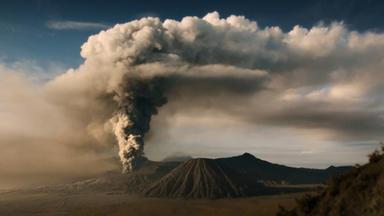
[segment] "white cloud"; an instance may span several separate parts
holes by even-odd
[[[16,71],[20,73],[24,74],[25,78],[35,83],[44,83],[54,78],[60,74],[68,70],[68,66],[65,65],[59,62],[53,62],[49,61],[43,62],[30,59],[19,59],[15,61],[8,61],[6,57],[0,58],[0,68],[7,68],[10,70]]]
[[[51,29],[60,30],[100,30],[105,29],[109,27],[108,25],[102,23],[92,22],[72,21],[65,21],[51,20],[46,23],[46,26]]]

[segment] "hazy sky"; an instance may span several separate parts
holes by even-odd
[[[117,167],[107,159],[116,154],[116,144],[107,124],[113,109],[111,94],[119,84],[125,71],[165,77],[167,104],[161,107],[151,123],[152,129],[147,136],[145,151],[149,158],[159,160],[171,155],[185,154],[194,156],[213,157],[229,156],[249,152],[263,159],[294,166],[321,167],[365,162],[367,154],[376,148],[383,137],[384,121],[383,87],[384,52],[383,15],[384,3],[380,1],[329,0],[315,1],[220,1],[220,3],[167,1],[38,1],[15,1],[1,2],[0,16],[0,172],[4,173],[0,188],[28,178],[38,182],[51,177],[88,175]],[[161,18],[140,20],[128,25],[114,26],[149,16]],[[114,28],[108,32],[98,33],[109,28]],[[156,29],[156,34],[147,29]],[[118,71],[114,76],[110,71]],[[142,32],[135,35],[133,31]]]

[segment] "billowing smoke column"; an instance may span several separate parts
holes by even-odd
[[[328,92],[302,94],[300,82],[305,82],[304,86],[313,85],[329,84],[330,79],[334,85],[344,84],[343,79],[349,71],[370,71],[357,67],[357,62],[363,62],[370,67],[383,59],[384,35],[372,33],[362,34],[347,30],[341,23],[335,23],[329,26],[318,26],[308,29],[296,26],[290,31],[285,33],[278,27],[259,28],[256,22],[249,20],[242,16],[230,16],[222,19],[216,11],[201,18],[195,17],[185,17],[179,21],[169,19],[162,21],[158,18],[148,17],[115,26],[90,37],[81,49],[81,56],[86,60],[79,68],[70,70],[51,81],[48,86],[55,100],[61,100],[61,106],[66,106],[76,117],[81,118],[87,131],[99,143],[111,143],[118,142],[120,159],[123,165],[123,173],[136,169],[144,158],[144,138],[149,129],[151,118],[166,101],[183,101],[182,107],[195,107],[200,105],[196,102],[199,98],[210,97],[211,101],[220,101],[220,105],[214,108],[223,110],[241,106],[235,99],[253,95],[264,89],[272,90],[268,96],[263,98],[270,103],[269,95],[279,99],[292,100],[321,97]],[[105,140],[111,134],[115,134],[115,140]],[[298,94],[292,96],[292,89],[299,89]],[[333,96],[342,94],[331,91]],[[270,112],[268,107],[265,112]]]
[[[162,95],[162,91],[154,80],[149,81],[137,80],[127,80],[121,88],[121,91],[117,93],[116,98],[118,102],[118,109],[113,118],[114,132],[118,142],[119,148],[119,154],[123,169],[123,173],[131,171],[138,167],[141,161],[144,160],[143,155],[144,138],[145,134],[149,130],[151,117],[153,114],[157,114],[157,107],[158,107],[166,103],[166,98]]]

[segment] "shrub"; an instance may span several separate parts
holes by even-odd
[[[277,211],[276,216],[298,216],[295,210],[296,209],[291,210],[287,210],[287,209],[280,205],[278,207],[278,213]]]
[[[375,151],[368,155],[369,159],[370,164],[371,163],[375,163],[379,161],[382,157],[382,155],[380,151],[379,150],[375,150]]]
[[[297,202],[299,210],[305,214],[309,214],[314,208],[316,205],[319,199],[319,196],[315,195],[314,195],[305,194],[302,198],[297,200]]]

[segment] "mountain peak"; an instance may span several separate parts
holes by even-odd
[[[213,159],[198,158],[189,160],[180,165],[168,174],[152,185],[145,191],[145,196],[158,197],[170,197],[177,198],[175,197],[192,198],[206,198],[211,199],[223,197],[233,197],[244,196],[244,194],[238,183],[235,181],[234,174],[221,165],[220,165]]]
[[[257,158],[255,156],[247,152],[243,153],[240,157],[249,158]]]

